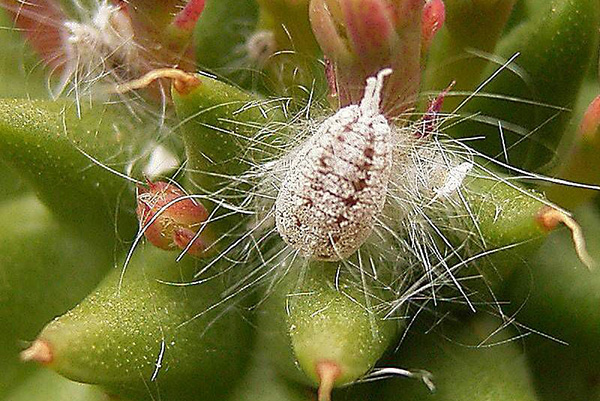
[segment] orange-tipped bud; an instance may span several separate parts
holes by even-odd
[[[333,63],[338,91],[339,107],[358,103],[362,98],[365,78],[375,75],[384,68],[392,68],[393,74],[387,79],[383,94],[383,109],[386,116],[397,116],[410,107],[414,101],[418,89],[421,72],[421,20],[425,0],[311,0],[310,9],[311,24],[316,37],[326,57]]]
[[[208,212],[204,206],[192,199],[186,198],[185,192],[175,185],[164,182],[154,182],[148,181],[148,187],[138,187],[137,206],[137,214],[146,238],[156,247],[167,250],[188,248],[188,253],[201,257],[206,247],[201,235],[196,235],[208,217]],[[192,240],[193,244],[189,246]]]

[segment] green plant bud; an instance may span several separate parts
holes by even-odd
[[[251,87],[254,80],[254,69],[262,67],[261,55],[264,50],[269,56],[268,41],[262,44],[266,47],[261,48],[259,43],[252,44],[249,40],[251,33],[255,28],[258,18],[258,10],[255,0],[207,0],[202,15],[195,28],[194,41],[197,62],[199,66],[206,68],[235,82],[245,87]],[[254,50],[253,45],[259,46]]]
[[[511,309],[520,311],[516,318],[525,325],[568,344],[573,351],[578,353],[579,357],[589,365],[598,367],[599,352],[597,344],[600,337],[600,311],[598,307],[598,297],[600,293],[600,270],[589,271],[582,265],[577,256],[569,246],[569,235],[561,231],[552,234],[537,253],[528,262],[529,268],[519,270],[507,284],[505,297],[511,300]],[[577,216],[582,225],[591,255],[595,260],[600,260],[600,215],[590,206],[579,210]]]
[[[66,379],[51,371],[45,369],[41,369],[4,397],[0,396],[0,400],[5,401],[110,401],[109,396],[96,387],[73,382]]]
[[[518,343],[509,341],[508,327],[492,337],[493,333],[503,322],[479,319],[468,323],[456,323],[451,327],[443,326],[443,337],[434,332],[413,337],[402,344],[394,360],[395,365],[405,367],[417,367],[428,370],[432,375],[435,391],[431,392],[421,383],[414,381],[390,379],[383,386],[383,393],[378,399],[388,401],[418,401],[425,400],[448,401],[538,401],[530,376],[525,356],[520,349]]]
[[[75,105],[64,102],[49,102],[6,99],[0,102],[0,159],[15,169],[32,187],[40,199],[59,217],[61,222],[76,227],[83,235],[105,244],[114,243],[115,233],[126,238],[132,236],[137,225],[134,212],[134,197],[130,185],[113,171],[125,171],[140,155],[136,145],[142,142],[143,134],[139,134],[139,122],[137,127],[126,119],[115,114],[117,110],[103,107],[83,111],[82,117],[78,118]]]
[[[188,282],[200,266],[194,258],[187,258],[178,263],[170,253],[149,246],[137,250],[123,276],[120,269],[115,269],[98,288],[75,308],[47,325],[32,346],[22,354],[24,358],[38,361],[68,378],[73,380],[102,386],[110,393],[138,400],[176,400],[221,399],[231,390],[245,365],[250,338],[249,324],[240,316],[239,306],[229,302],[220,307],[210,308],[220,301],[222,293],[227,285],[219,274],[201,285],[179,286],[164,282]]]
[[[267,101],[240,89],[207,77],[196,75],[197,83],[186,90],[178,90],[175,84],[172,93],[178,117],[183,123],[183,134],[188,160],[189,176],[195,191],[208,195],[220,194],[233,203],[239,203],[246,195],[237,191],[226,192],[227,186],[231,186],[233,177],[238,177],[251,167],[253,162],[261,162],[271,155],[278,139],[275,131],[284,127],[284,123],[276,124],[285,121],[282,106],[279,102]]]
[[[482,74],[489,61],[481,55],[473,54],[477,52],[485,54],[492,53],[503,30],[516,0],[477,0],[473,1],[457,0],[445,0],[446,12],[446,18],[445,23],[433,43],[428,56],[428,67],[425,74],[424,88],[437,91],[447,87],[451,82],[456,81],[453,90],[458,91],[473,91],[481,81]],[[452,96],[445,101],[444,110],[451,112],[464,98]]]
[[[551,161],[562,138],[569,115],[564,109],[572,107],[581,83],[598,45],[600,9],[596,0],[554,0],[545,13],[535,17],[519,26],[499,43],[496,53],[505,60],[510,60],[518,51],[519,55],[510,66],[493,78],[482,90],[495,96],[479,96],[470,100],[460,111],[462,115],[477,114],[450,130],[451,135],[464,137],[469,135],[486,137],[485,141],[474,141],[470,144],[492,157],[503,155],[503,149],[507,149],[511,164],[528,169],[538,170]],[[491,77],[499,66],[495,65],[484,73],[484,77]],[[502,124],[502,134],[498,124]]]
[[[353,382],[368,373],[399,333],[400,324],[396,319],[385,320],[377,312],[381,297],[375,289],[362,287],[355,277],[348,280],[339,277],[340,264],[315,261],[306,261],[299,258],[290,266],[281,266],[289,271],[268,297],[261,309],[259,332],[278,372],[297,381],[319,387],[320,399],[327,400],[332,388]]]

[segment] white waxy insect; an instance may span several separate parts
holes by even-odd
[[[139,47],[134,40],[134,31],[128,16],[119,6],[114,6],[103,0],[98,6],[91,19],[85,22],[69,21],[63,22],[67,32],[64,44],[67,61],[59,89],[61,92],[72,79],[93,84],[98,79],[107,76],[109,72],[116,78],[127,79],[131,73],[137,71],[140,67],[141,56]]]
[[[379,111],[384,76],[391,74],[391,69],[384,69],[375,77],[368,78],[363,99],[359,105],[351,105],[343,108],[323,122],[316,132],[299,149],[293,156],[275,202],[275,216],[277,229],[284,241],[308,258],[333,261],[343,259],[351,255],[361,246],[371,233],[377,217],[383,209],[392,166],[393,144],[392,131],[386,119]]]
[[[464,162],[450,169],[445,180],[444,184],[439,188],[435,190],[436,194],[434,199],[441,197],[449,197],[459,189],[463,182],[466,177],[473,167],[473,163],[469,162]]]

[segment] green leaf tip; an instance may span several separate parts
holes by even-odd
[[[332,389],[353,382],[368,372],[398,335],[401,323],[393,319],[385,320],[376,310],[375,304],[381,295],[376,288],[360,288],[355,284],[340,282],[336,288],[337,263],[330,263],[298,260],[274,290],[259,311],[261,324],[258,332],[268,340],[264,342],[274,363],[284,375],[300,382],[319,387],[324,398]]]
[[[49,366],[59,373],[73,380],[102,386],[112,393],[143,400],[152,399],[159,391],[163,400],[195,400],[199,398],[220,399],[240,376],[246,364],[251,337],[250,326],[239,315],[239,305],[231,303],[217,307],[222,292],[228,287],[219,275],[200,285],[188,285],[182,284],[192,280],[200,262],[185,259],[177,264],[172,254],[152,247],[137,249],[124,275],[119,269],[112,272],[98,288],[71,311],[52,322],[40,333],[38,340],[47,343],[52,350],[53,360]]]

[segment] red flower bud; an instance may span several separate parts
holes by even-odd
[[[202,205],[192,199],[186,198],[186,193],[175,185],[164,182],[154,182],[148,181],[148,187],[138,187],[137,204],[137,214],[146,238],[154,245],[164,250],[183,249],[188,248],[188,253],[201,257],[206,247],[201,235],[196,235],[208,217],[208,212]],[[192,246],[188,245],[193,241]]]

